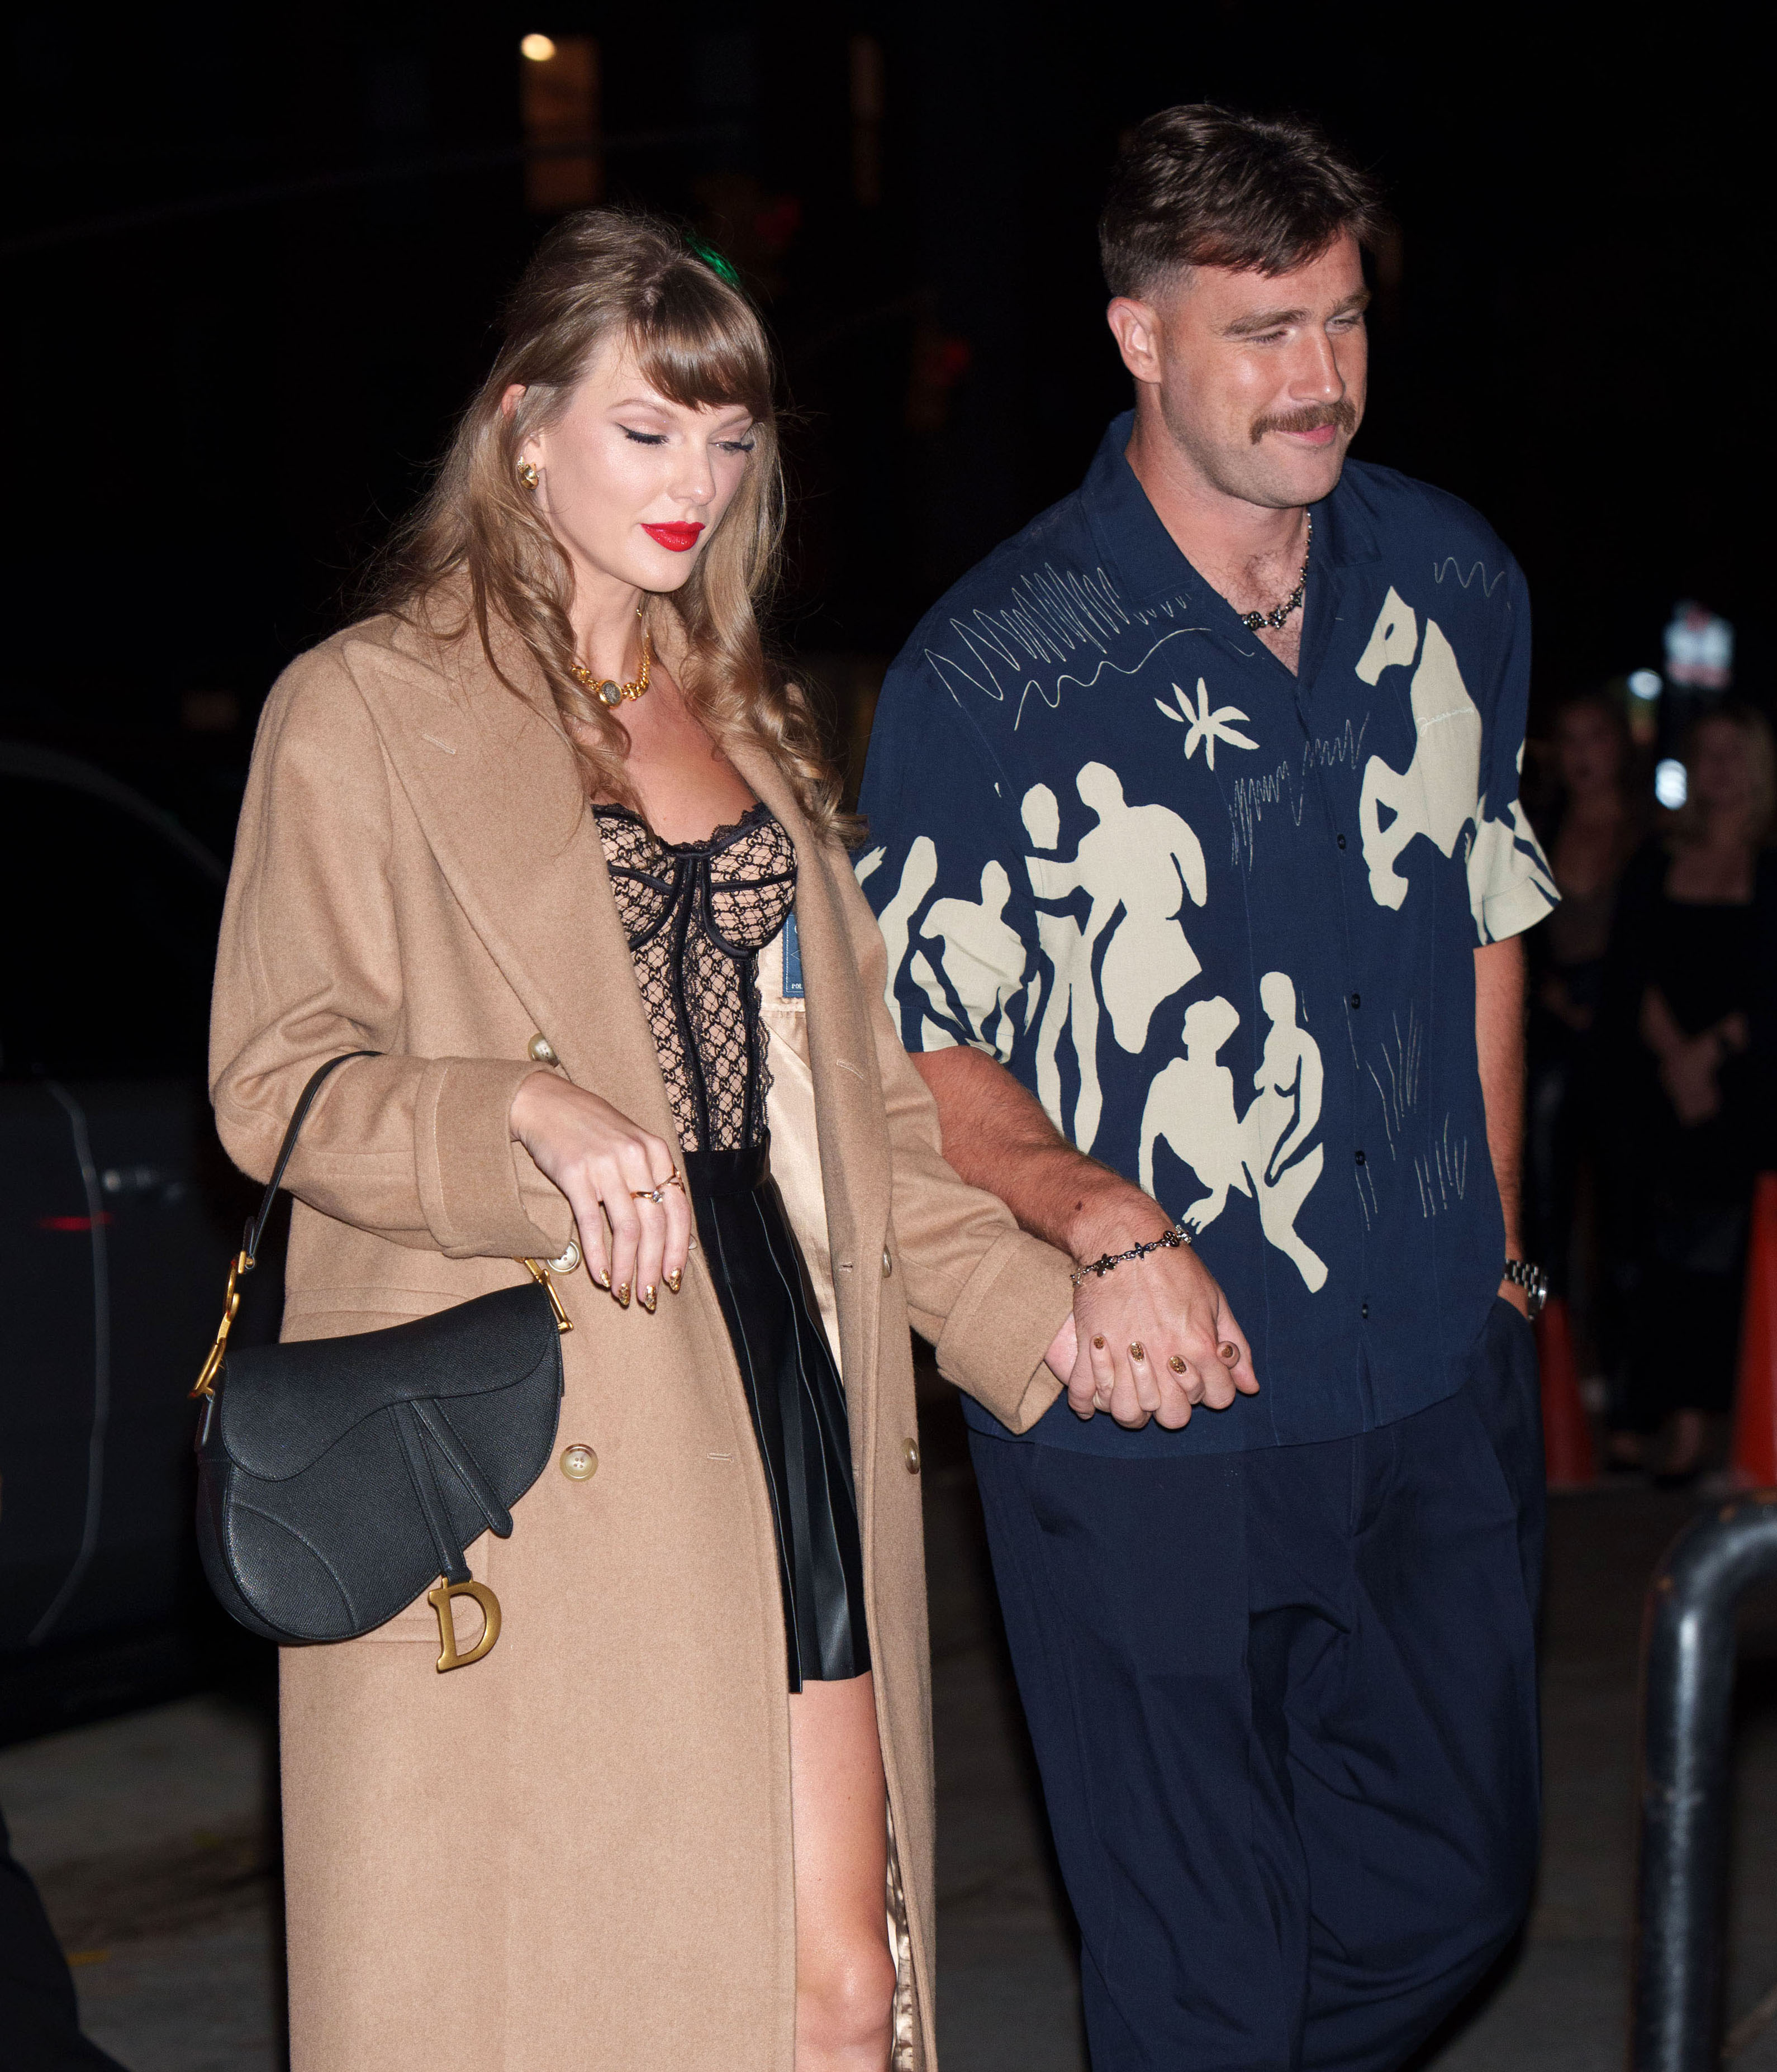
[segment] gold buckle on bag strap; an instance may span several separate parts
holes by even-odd
[[[214,1399],[214,1383],[225,1358],[229,1334],[241,1305],[241,1281],[256,1265],[253,1257],[243,1248],[230,1264],[226,1287],[224,1312],[212,1344],[195,1385],[189,1392],[188,1400]]]
[[[526,1257],[520,1261],[533,1280],[544,1289],[549,1302],[559,1334],[565,1335],[571,1332],[574,1326],[557,1293],[551,1277],[550,1267],[557,1262],[545,1262]]]

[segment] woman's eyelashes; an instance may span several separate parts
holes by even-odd
[[[668,434],[641,432],[626,426],[621,426],[625,438],[631,442],[649,446],[660,446],[667,444]],[[742,438],[718,440],[714,442],[722,451],[744,455],[755,450],[755,442],[751,435]]]

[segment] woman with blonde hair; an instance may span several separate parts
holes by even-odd
[[[881,939],[848,868],[836,787],[804,697],[768,664],[754,613],[775,557],[781,508],[769,350],[755,311],[712,259],[653,220],[604,209],[569,217],[547,236],[514,294],[503,348],[388,569],[382,612],[298,660],[274,688],[259,730],[220,951],[212,1059],[217,1125],[237,1162],[263,1177],[302,1084],[327,1057],[364,1051],[327,1080],[295,1154],[286,1338],[361,1333],[521,1281],[526,1257],[554,1260],[570,1324],[557,1458],[515,1509],[512,1536],[468,1550],[504,1608],[498,1646],[452,1675],[425,1600],[359,1640],[285,1651],[282,1707],[292,2057],[296,2072],[897,2067],[932,2064],[932,1749],[911,1324],[936,1343],[940,1369],[1018,1428],[1047,1408],[1075,1356],[1066,1264],[943,1164],[932,1104],[886,1018]]]

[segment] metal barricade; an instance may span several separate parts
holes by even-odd
[[[1643,1633],[1640,1821],[1631,2061],[1635,2072],[1717,2072],[1720,2061],[1729,1792],[1729,1731],[1734,1668],[1736,1605],[1749,1585],[1777,1573],[1777,1491],[1766,1491],[1729,1503],[1695,1520],[1678,1536],[1657,1568],[1648,1595]]]

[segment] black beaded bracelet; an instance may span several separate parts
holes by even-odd
[[[1139,1260],[1158,1250],[1172,1248],[1192,1244],[1191,1235],[1183,1223],[1178,1223],[1158,1239],[1136,1245],[1117,1255],[1105,1254],[1096,1260],[1079,1265],[1069,1276],[1073,1286],[1079,1287],[1089,1276],[1102,1276],[1122,1263]]]

